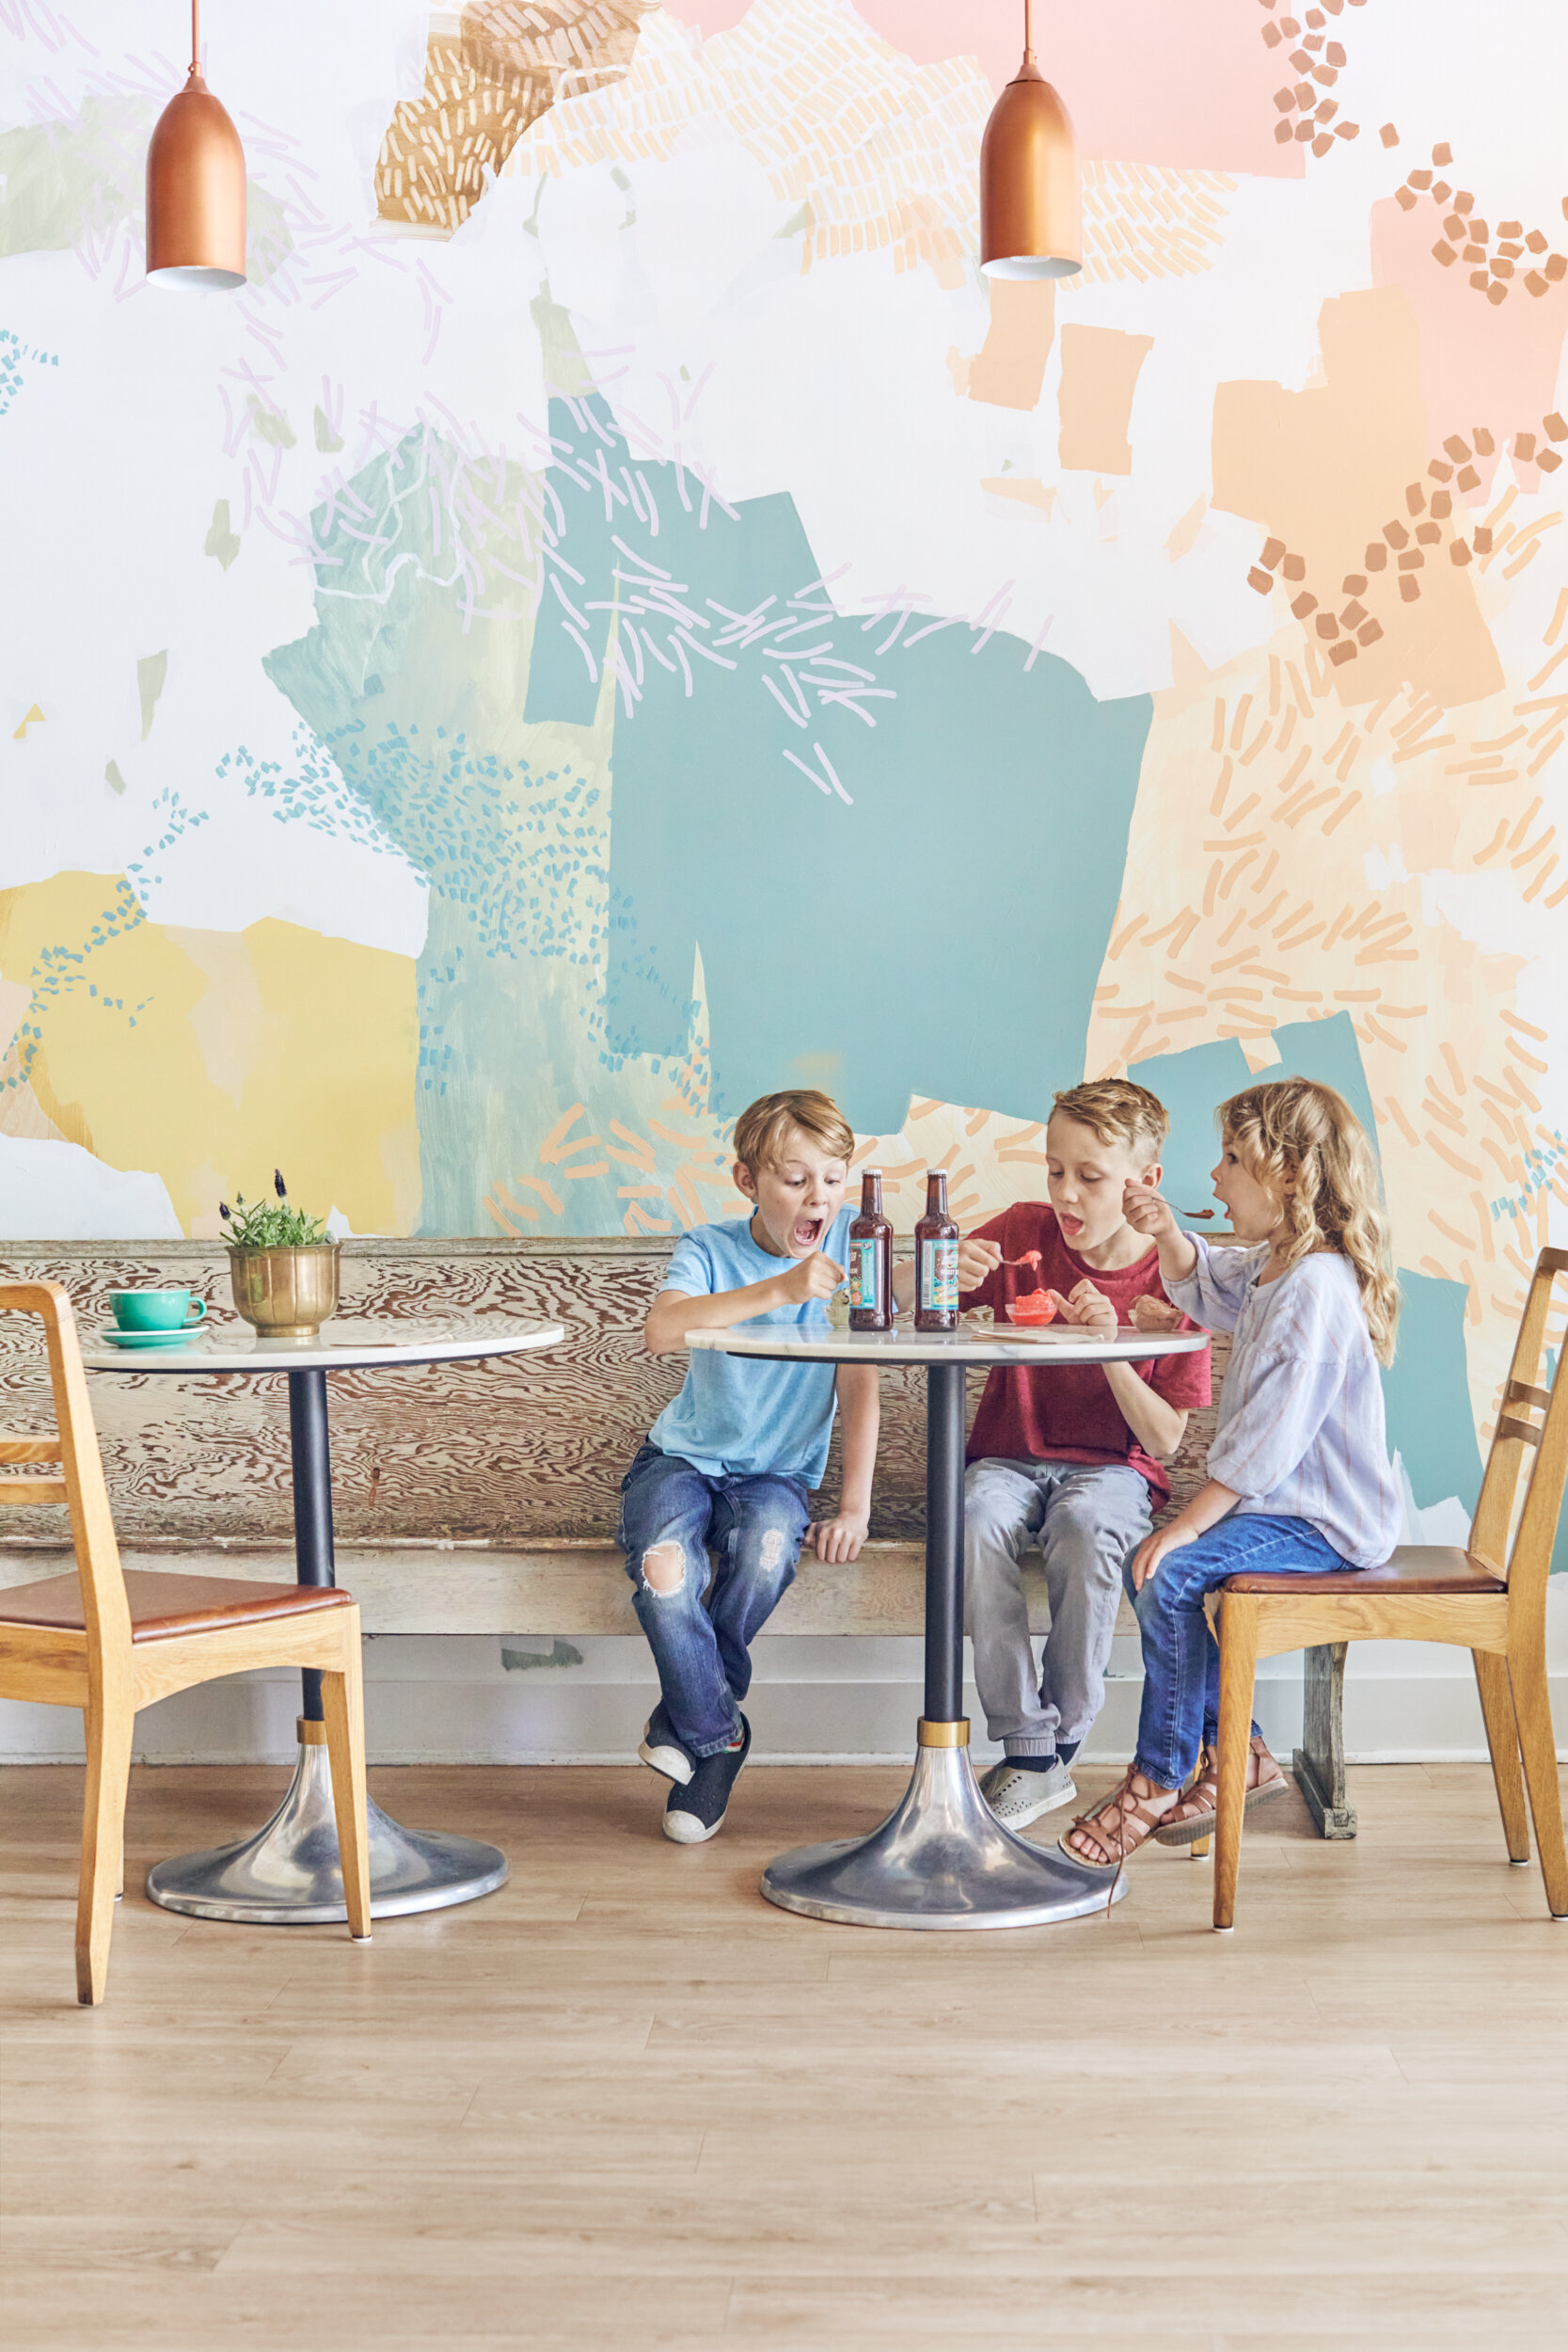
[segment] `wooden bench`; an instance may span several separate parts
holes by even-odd
[[[573,1636],[637,1633],[629,1583],[613,1539],[619,1477],[684,1373],[684,1359],[651,1359],[641,1345],[641,1322],[668,1263],[669,1244],[607,1238],[572,1241],[351,1241],[343,1246],[343,1311],[347,1315],[552,1317],[566,1326],[565,1344],[546,1355],[332,1376],[332,1440],[339,1571],[372,1633]],[[95,1377],[91,1395],[125,1565],[152,1566],[171,1553],[205,1572],[274,1581],[293,1574],[292,1480],[284,1381]],[[811,1564],[786,1595],[768,1629],[781,1634],[917,1635],[923,1628],[924,1387],[917,1372],[886,1375],[871,1542],[852,1567]],[[10,1245],[0,1260],[7,1279],[54,1279],[69,1285],[85,1333],[111,1320],[107,1293],[118,1286],[177,1281],[198,1290],[215,1325],[232,1320],[226,1251],[212,1243]],[[49,1425],[48,1379],[22,1332],[0,1332],[0,1424],[17,1430]],[[0,1586],[47,1573],[67,1551],[56,1516],[41,1510],[8,1515]],[[1334,1815],[1338,1691],[1325,1674],[1315,1716],[1310,1663],[1307,1716],[1320,1729],[1315,1756],[1295,1759],[1313,1813]],[[1200,1484],[1214,1415],[1193,1413],[1171,1476],[1178,1502]],[[1032,1627],[1043,1632],[1049,1614],[1037,1555],[1025,1572]],[[837,1493],[837,1440],[824,1492]],[[1124,1601],[1117,1631],[1136,1632]],[[971,1377],[972,1414],[985,1375]]]

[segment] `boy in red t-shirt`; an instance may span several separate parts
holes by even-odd
[[[967,1447],[965,1581],[976,1685],[990,1738],[1004,1740],[1005,1756],[979,1783],[994,1815],[1015,1831],[1077,1795],[1068,1767],[1101,1709],[1127,1553],[1147,1534],[1170,1488],[1163,1465],[1179,1448],[1189,1410],[1211,1401],[1208,1349],[1187,1355],[1100,1365],[1008,1364],[990,1373]],[[959,1244],[960,1303],[988,1308],[1004,1323],[1011,1299],[1043,1288],[1066,1321],[1110,1332],[1133,1321],[1138,1299],[1164,1300],[1156,1250],[1123,1216],[1123,1187],[1130,1182],[1158,1189],[1168,1116],[1153,1093],[1126,1080],[1097,1080],[1056,1094],[1046,1136],[1049,1202],[1018,1202]],[[1019,1566],[1022,1554],[1037,1539],[1043,1551],[1052,1618],[1037,1680]]]

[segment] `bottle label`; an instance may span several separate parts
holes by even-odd
[[[879,1289],[879,1247],[874,1237],[850,1241],[849,1302],[852,1311],[880,1311],[882,1304]]]
[[[956,1311],[958,1306],[958,1243],[956,1239],[938,1239],[926,1245],[922,1253],[921,1307],[927,1311]]]

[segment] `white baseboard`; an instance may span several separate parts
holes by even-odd
[[[366,1639],[367,1751],[372,1763],[629,1763],[656,1689],[642,1641],[609,1635],[552,1644],[531,1636],[384,1635]],[[908,1762],[920,1707],[921,1644],[913,1638],[764,1636],[754,1646],[755,1677],[749,1702],[758,1764]],[[1354,1645],[1346,1681],[1346,1746],[1353,1762],[1483,1761],[1484,1736],[1467,1652],[1433,1645]],[[199,1686],[147,1708],[138,1720],[135,1756],[143,1763],[285,1762],[293,1758],[299,1688],[293,1675],[271,1673]],[[71,1710],[0,1701],[0,1763],[80,1761],[80,1719]],[[1085,1761],[1110,1764],[1128,1760],[1135,1734],[1142,1675],[1135,1640],[1117,1640],[1103,1709],[1085,1744]],[[1266,1661],[1259,1671],[1258,1717],[1275,1753],[1287,1756],[1301,1739],[1301,1662],[1294,1656]],[[1568,1724],[1568,1579],[1549,1613],[1553,1702],[1559,1724]],[[972,1686],[966,1692],[978,1763],[993,1758]]]

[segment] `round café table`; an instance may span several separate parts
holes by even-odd
[[[332,1370],[379,1370],[460,1359],[473,1360],[550,1348],[565,1337],[562,1325],[536,1321],[372,1322],[343,1317],[327,1323],[316,1339],[279,1340],[243,1327],[199,1327],[167,1344],[129,1349],[102,1339],[82,1348],[87,1370],[129,1376],[288,1376],[297,1581],[309,1586],[335,1583],[326,1375]],[[158,1863],[149,1873],[146,1892],[154,1902],[176,1913],[254,1925],[329,1923],[346,1918],[318,1672],[304,1669],[298,1756],[291,1786],[277,1811],[260,1830],[238,1843]],[[483,1896],[505,1883],[509,1866],[499,1849],[464,1836],[405,1830],[371,1801],[368,1810],[372,1915],[388,1917],[448,1907]]]
[[[1113,1340],[1059,1325],[1002,1337],[994,1326],[962,1326],[953,1334],[922,1333],[910,1327],[886,1333],[743,1324],[722,1331],[692,1331],[687,1346],[778,1360],[926,1367],[927,1379],[927,1529],[924,1711],[917,1727],[917,1753],[911,1785],[894,1812],[867,1836],[793,1849],[768,1864],[760,1882],[765,1898],[786,1910],[844,1924],[903,1929],[951,1930],[1033,1926],[1072,1918],[1107,1905],[1105,1875],[1013,1836],[997,1821],[978,1791],[968,1756],[969,1725],[962,1713],[965,1375],[970,1366],[1076,1364],[1138,1361],[1195,1351],[1208,1343],[1203,1331],[1158,1336],[1122,1327]],[[1112,1889],[1113,1899],[1126,1893],[1124,1873]]]

